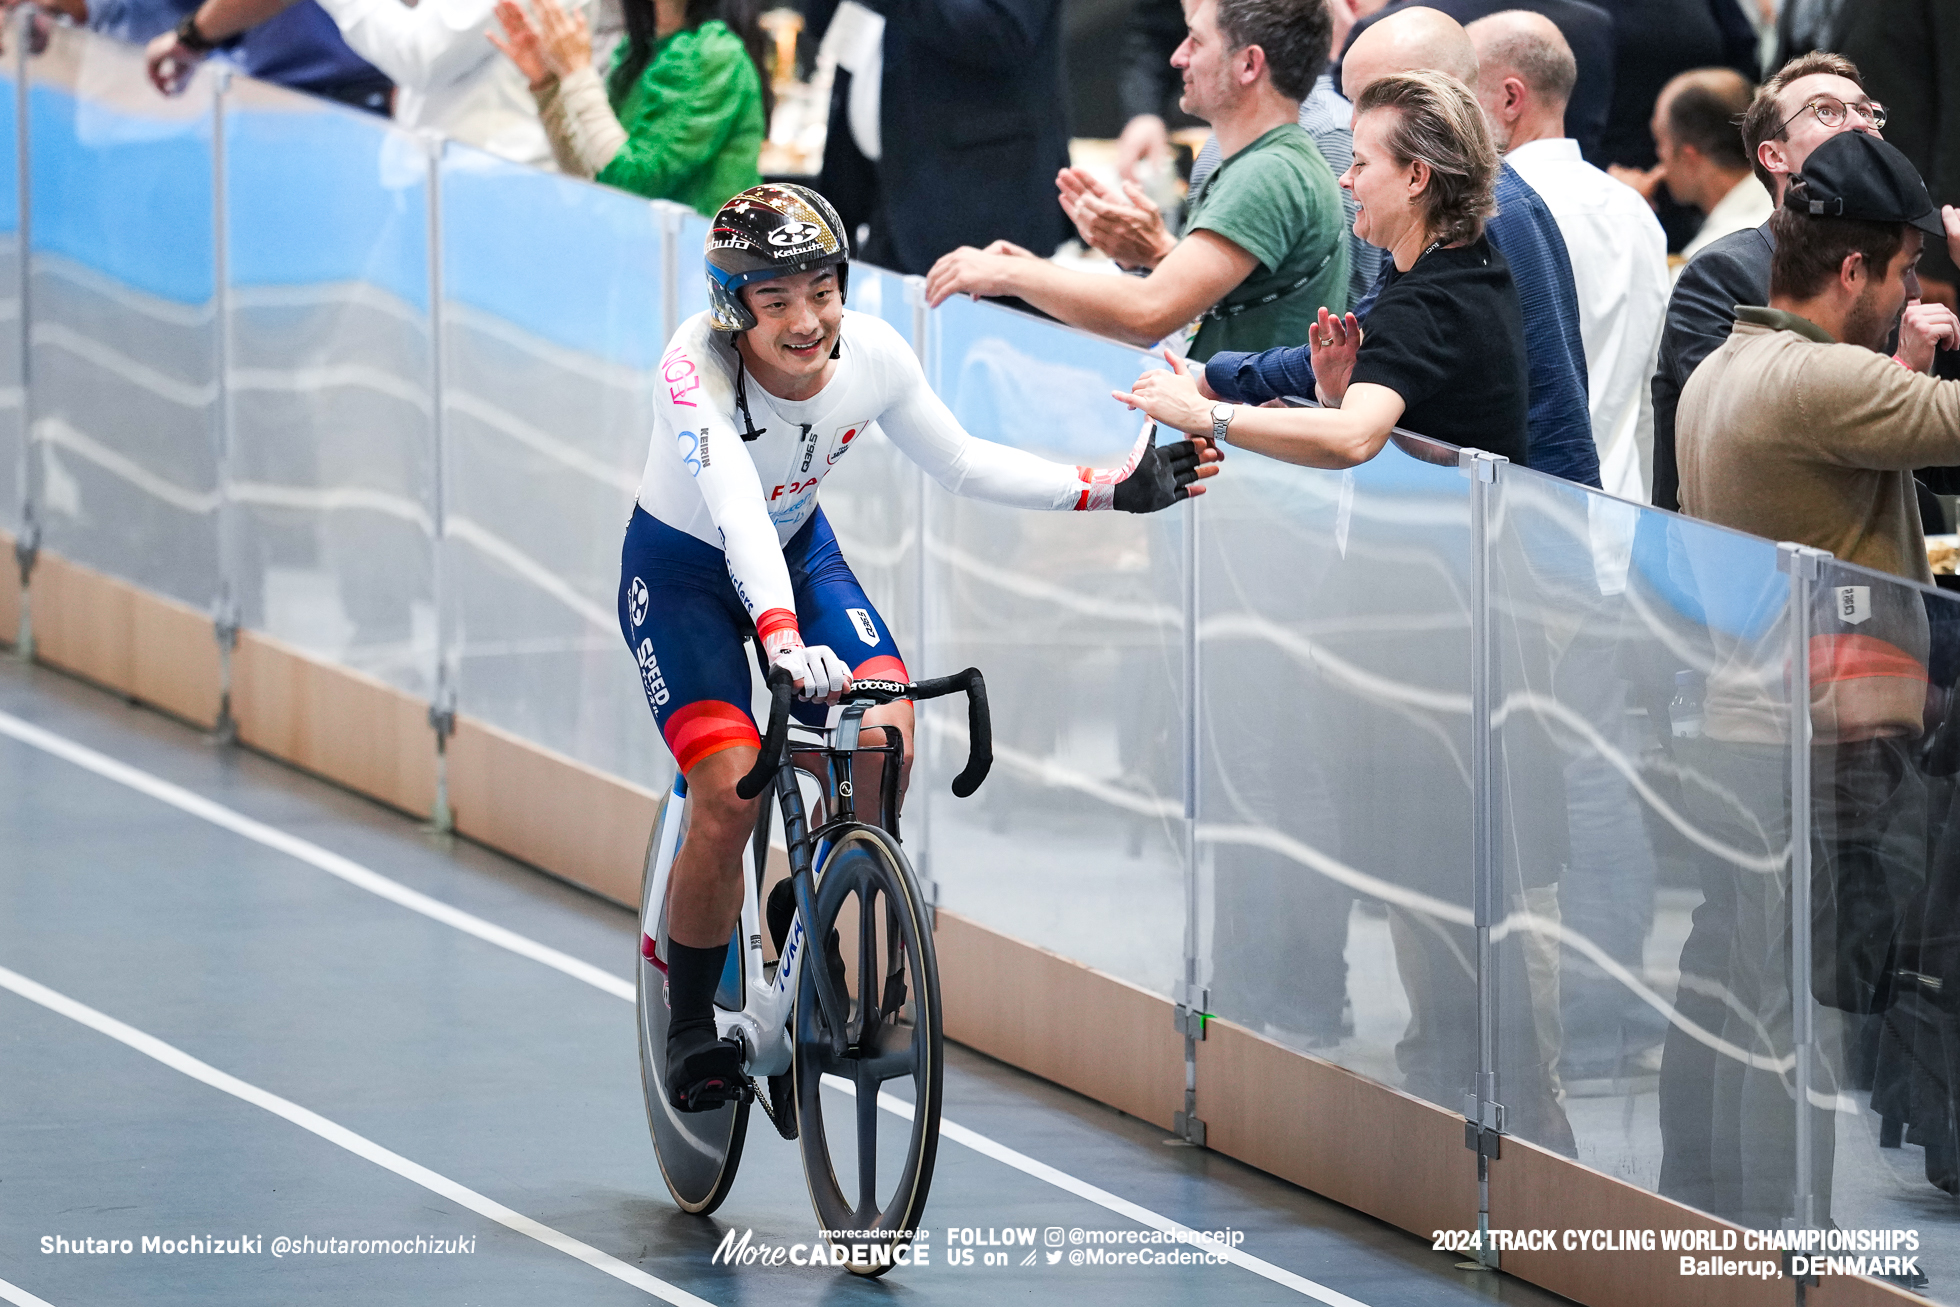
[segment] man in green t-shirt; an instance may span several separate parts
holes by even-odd
[[[1147,276],[1137,279],[1066,270],[1001,240],[984,251],[965,246],[939,259],[927,277],[927,299],[935,306],[954,294],[1014,296],[1069,324],[1147,346],[1171,336],[1189,342],[1189,357],[1202,362],[1221,349],[1252,350],[1303,343],[1319,308],[1345,312],[1348,265],[1345,218],[1333,172],[1298,122],[1299,105],[1328,61],[1332,25],[1326,0],[1187,0],[1188,35],[1171,60],[1184,77],[1183,109],[1211,123],[1226,157],[1193,197],[1187,235]]]

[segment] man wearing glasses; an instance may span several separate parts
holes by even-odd
[[[1654,411],[1653,504],[1671,510],[1679,510],[1679,483],[1675,452],[1675,415],[1682,389],[1697,366],[1730,336],[1736,305],[1767,305],[1773,242],[1768,224],[1728,235],[1707,246],[1682,270],[1669,303],[1652,393]],[[1780,206],[1789,180],[1819,144],[1842,132],[1860,131],[1879,136],[1887,120],[1886,109],[1866,95],[1856,65],[1836,54],[1813,52],[1790,60],[1758,89],[1740,129],[1754,174]],[[1934,307],[1914,303],[1906,309],[1900,352],[1911,357],[1931,356],[1930,337],[1923,331]],[[1949,247],[1953,249],[1960,219],[1948,216]]]

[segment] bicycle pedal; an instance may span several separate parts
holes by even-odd
[[[737,1077],[732,1083],[716,1076],[689,1087],[684,1096],[674,1097],[671,1101],[676,1110],[686,1113],[698,1113],[712,1111],[731,1103],[746,1102],[755,1097],[753,1088],[746,1077]]]

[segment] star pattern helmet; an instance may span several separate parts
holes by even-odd
[[[845,291],[850,246],[841,220],[830,203],[813,189],[796,184],[764,184],[740,192],[717,212],[706,243],[705,256],[712,324],[716,331],[739,332],[754,328],[758,321],[739,296],[741,286],[836,266],[840,297]]]

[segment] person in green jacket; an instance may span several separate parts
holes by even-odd
[[[559,166],[566,172],[648,197],[680,201],[709,218],[733,195],[761,182],[757,161],[771,106],[764,60],[766,47],[749,0],[622,0],[627,29],[603,83],[593,66],[590,36],[582,10],[567,14],[557,0],[533,0],[535,19],[513,0],[499,0],[496,10],[506,36],[489,38],[526,74]]]

